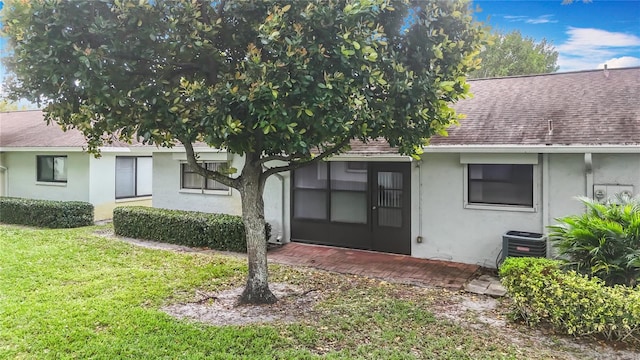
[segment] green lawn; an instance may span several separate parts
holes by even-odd
[[[143,248],[93,234],[98,227],[64,230],[46,230],[0,225],[0,359],[56,359],[77,358],[108,359],[134,359],[317,358],[351,358],[388,359],[423,358],[454,359],[547,358],[559,356],[559,352],[521,343],[515,346],[509,338],[488,328],[479,330],[437,318],[428,310],[443,292],[384,283],[356,277],[276,266],[271,268],[272,281],[286,282],[322,292],[326,299],[316,305],[314,314],[292,324],[255,325],[218,327],[175,319],[158,310],[162,305],[192,300],[196,289],[208,292],[242,286],[246,266],[244,261],[231,256],[181,253]]]

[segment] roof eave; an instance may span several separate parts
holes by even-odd
[[[640,153],[640,145],[430,145],[422,148],[425,153],[518,153]]]

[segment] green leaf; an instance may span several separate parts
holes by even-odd
[[[305,109],[304,111],[306,115],[310,116],[310,117],[314,115],[312,111],[309,109]]]
[[[79,59],[81,63],[85,65],[88,68],[90,68],[90,63],[89,59],[85,56],[81,56]]]

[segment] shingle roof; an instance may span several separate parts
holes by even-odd
[[[86,147],[87,143],[81,132],[75,129],[64,131],[56,124],[47,125],[44,119],[43,113],[39,110],[26,111],[6,112],[0,113],[0,147],[5,148],[38,147],[50,147],[54,148],[63,147]],[[132,145],[120,141],[116,141],[106,147],[122,147],[139,146],[142,144],[136,143]]]
[[[460,126],[451,128],[448,137],[432,138],[431,145],[640,145],[640,68],[626,68],[501,78],[470,80],[472,99],[462,100],[454,106],[457,112],[468,116],[460,122]]]
[[[374,139],[365,144],[358,140],[352,140],[350,144],[351,149],[344,154],[350,155],[364,155],[387,154],[397,154],[398,150],[390,146],[386,140],[380,138],[378,139]]]
[[[640,145],[640,67],[635,68],[600,70],[487,79],[469,80],[474,98],[459,101],[454,107],[458,113],[467,114],[460,126],[449,129],[449,137],[433,137],[430,145],[594,145]],[[64,132],[56,125],[46,126],[41,110],[0,113],[0,147],[81,147],[87,144],[80,131],[75,130]],[[376,139],[366,144],[356,141],[351,143],[352,149],[346,154],[359,155],[394,154],[398,151],[390,147],[384,140]],[[132,146],[124,143],[115,143],[111,146]]]

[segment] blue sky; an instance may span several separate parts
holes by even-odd
[[[483,10],[475,15],[477,19],[488,24],[493,28],[505,32],[519,29],[523,35],[539,41],[544,38],[551,42],[559,53],[558,63],[560,72],[601,68],[606,63],[610,68],[619,67],[640,66],[640,0],[613,1],[597,0],[587,3],[577,0],[572,4],[563,6],[561,0],[528,1],[506,0],[479,0],[473,2]]]
[[[619,67],[640,66],[640,0],[595,0],[587,4],[579,0],[569,5],[562,5],[562,0],[478,0],[473,3],[483,10],[476,14],[476,19],[489,25],[493,28],[505,32],[519,29],[523,35],[539,41],[544,38],[551,42],[559,53],[558,63],[560,72],[601,68],[606,63],[610,68]],[[6,43],[4,39],[0,38],[0,55]],[[5,70],[0,66],[0,79],[3,78]],[[3,2],[0,0],[0,10]]]

